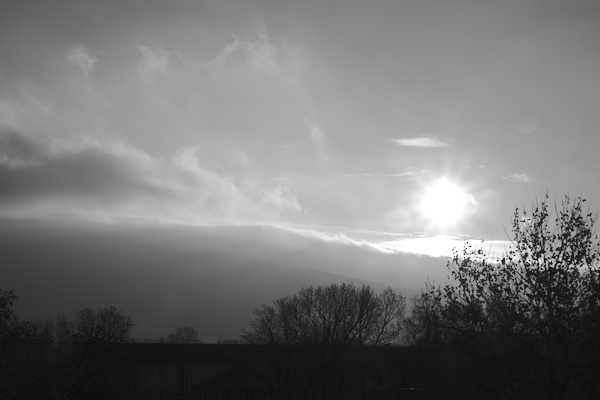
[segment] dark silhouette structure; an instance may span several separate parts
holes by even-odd
[[[285,399],[294,400],[307,399],[323,399],[325,395],[312,393],[306,376],[296,371],[294,390],[283,390],[271,384],[277,375],[270,364],[273,348],[267,345],[166,344],[129,344],[128,348],[133,360],[136,388],[141,398],[157,400],[215,400],[220,399],[266,400]],[[443,396],[454,398],[447,390],[452,387],[457,393],[465,393],[471,376],[476,372],[473,360],[458,351],[447,348],[436,348],[389,346],[377,346],[370,348],[369,357],[359,361],[369,366],[366,375],[367,393],[362,394],[362,383],[351,376],[344,383],[343,398],[410,399],[434,399]],[[307,354],[303,346],[284,346],[290,359],[300,362]],[[359,360],[355,361],[348,366],[358,372]]]

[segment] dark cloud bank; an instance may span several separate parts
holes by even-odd
[[[348,244],[336,239],[325,241],[309,231],[299,234],[293,231],[270,226],[231,226],[209,227],[166,226],[125,223],[104,225],[67,221],[29,221],[4,219],[0,225],[0,251],[3,256],[2,287],[15,289],[20,298],[16,308],[22,319],[53,318],[62,311],[69,315],[81,308],[114,305],[133,316],[136,322],[134,334],[139,337],[157,338],[184,324],[196,326],[205,340],[214,340],[220,333],[234,338],[252,317],[252,309],[294,292],[304,286],[341,282],[369,283],[378,290],[388,285],[401,290],[409,297],[417,293],[428,277],[439,280],[446,276],[444,259],[402,254],[385,254],[365,245]]]

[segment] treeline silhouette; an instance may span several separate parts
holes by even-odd
[[[597,218],[585,205],[585,199],[566,197],[552,207],[547,196],[540,202],[534,203],[530,211],[516,208],[512,223],[511,247],[503,254],[486,253],[483,242],[480,248],[466,247],[448,261],[448,281],[439,286],[428,281],[421,295],[413,297],[407,307],[404,295],[389,288],[379,293],[369,287],[340,284],[306,288],[255,309],[248,327],[241,331],[240,342],[256,349],[251,367],[253,374],[262,381],[274,398],[348,399],[600,399],[600,243],[594,228]],[[13,312],[14,291],[0,291],[0,399],[52,398],[59,399],[86,399],[135,398],[134,361],[126,350],[131,338],[132,319],[115,308],[79,311],[71,324],[60,318],[58,324],[21,322]],[[197,331],[188,326],[177,328],[166,340],[172,343],[199,343]]]
[[[560,203],[551,205],[547,194],[542,201],[534,203],[530,212],[516,208],[512,221],[512,247],[500,255],[487,253],[482,245],[479,249],[467,248],[461,253],[457,252],[448,264],[449,280],[441,286],[428,283],[423,294],[415,301],[412,316],[407,320],[406,332],[413,344],[427,346],[455,346],[475,361],[478,373],[471,377],[471,396],[482,395],[486,398],[551,399],[600,399],[600,245],[594,228],[597,218],[585,204],[585,199],[565,196]]]
[[[0,291],[0,399],[95,399],[130,398],[135,395],[135,384],[132,374],[132,360],[125,346],[133,341],[129,335],[134,322],[114,307],[96,310],[87,308],[77,312],[74,322],[68,323],[64,315],[60,316],[56,324],[49,321],[20,321],[14,313],[13,305],[17,298],[14,291]]]

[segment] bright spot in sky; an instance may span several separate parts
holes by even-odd
[[[448,227],[458,222],[464,214],[469,200],[469,195],[460,187],[452,183],[446,178],[442,178],[426,189],[421,200],[421,211],[431,222],[439,227]]]

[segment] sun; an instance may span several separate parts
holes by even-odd
[[[422,196],[420,207],[423,214],[435,225],[442,228],[449,227],[455,224],[464,216],[470,197],[461,187],[451,182],[446,178],[441,178],[426,189]]]

